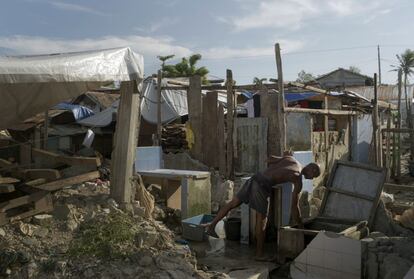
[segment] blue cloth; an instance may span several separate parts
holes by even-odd
[[[295,93],[290,93],[286,92],[285,95],[285,100],[288,102],[295,102],[308,99],[319,94],[311,92]]]
[[[61,103],[55,106],[56,109],[68,110],[72,111],[74,117],[76,121],[81,120],[83,119],[94,115],[94,112],[88,108],[87,108],[83,106],[66,103]]]

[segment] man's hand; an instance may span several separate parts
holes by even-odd
[[[290,148],[289,150],[284,151],[283,156],[293,156],[293,152]]]

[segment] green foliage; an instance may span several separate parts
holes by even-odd
[[[168,60],[174,58],[172,57],[176,57],[175,56],[173,53],[172,55],[162,56],[157,56],[158,59],[162,62],[161,67],[162,65],[162,69],[165,65],[165,62]]]
[[[101,219],[96,219],[83,223],[80,228],[78,237],[73,240],[68,252],[71,257],[85,256],[95,256],[102,259],[107,259],[120,258],[128,255],[128,252],[133,250],[135,235],[139,230],[133,217],[121,212],[112,212]]]
[[[266,80],[267,82],[267,79],[266,78],[262,78],[254,77],[253,81],[253,85],[254,84],[258,86],[259,86],[263,85]]]
[[[183,57],[180,62],[173,65],[165,65],[163,62],[162,66],[163,77],[188,77],[196,75],[200,75],[204,84],[207,80],[206,77],[209,71],[206,67],[201,67],[197,68],[196,66],[198,62],[202,58],[201,54],[194,54],[187,58]],[[160,57],[158,57],[161,61]]]
[[[307,83],[315,80],[316,79],[313,75],[312,73],[308,73],[303,70],[301,70],[298,74],[298,79],[297,77],[296,81],[302,83]]]
[[[403,74],[407,77],[413,74],[414,72],[413,70],[414,66],[414,51],[406,48],[405,52],[399,55],[398,53],[396,56],[399,64],[397,65],[392,65],[395,69],[396,71],[401,70]]]

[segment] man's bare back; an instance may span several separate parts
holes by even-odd
[[[288,182],[297,183],[302,180],[301,175],[302,167],[300,163],[292,156],[277,157],[272,156],[268,161],[268,167],[263,173],[264,176],[271,180],[273,185],[280,184]]]

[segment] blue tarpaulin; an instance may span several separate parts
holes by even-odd
[[[90,109],[88,108],[83,106],[66,103],[61,103],[55,106],[56,109],[68,110],[72,111],[74,117],[76,121],[92,116],[95,113]]]
[[[311,92],[303,92],[301,93],[285,93],[285,100],[288,102],[295,102],[308,99],[319,94]]]

